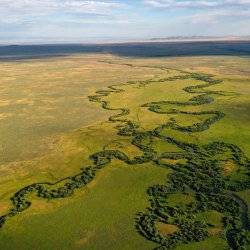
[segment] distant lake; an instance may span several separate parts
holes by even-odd
[[[188,56],[202,56],[217,55],[240,56],[250,56],[250,41],[245,41],[217,42],[219,41],[214,42],[208,41],[210,42],[161,42],[139,43],[108,44],[83,44],[64,44],[58,45],[54,44],[48,45],[18,45],[0,46],[0,60],[16,60],[46,57],[61,56],[83,53],[109,53],[115,55],[131,57],[165,57]]]

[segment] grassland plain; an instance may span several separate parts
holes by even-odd
[[[110,116],[109,121],[79,129],[67,134],[73,144],[79,146],[88,145],[88,150],[79,152],[79,157],[76,161],[81,162],[82,170],[78,175],[75,168],[63,173],[66,178],[51,186],[51,177],[39,183],[28,186],[15,194],[12,199],[12,204],[6,206],[6,216],[2,217],[2,223],[0,247],[10,249],[69,249],[73,248],[96,249],[166,249],[170,248],[183,249],[220,249],[248,247],[246,235],[248,230],[248,209],[244,200],[248,193],[249,177],[248,161],[249,153],[249,108],[249,77],[246,72],[241,79],[235,68],[233,74],[228,76],[218,73],[215,77],[205,74],[191,73],[196,70],[194,60],[198,68],[202,65],[200,61],[205,61],[209,66],[215,58],[192,58],[190,68],[186,58],[178,59],[180,64],[186,62],[185,69],[172,69],[171,61],[167,59],[143,59],[102,58],[97,62],[112,68],[117,65],[125,71],[142,70],[157,71],[154,75],[142,80],[129,80],[124,84],[120,84],[97,92],[96,96],[90,96],[89,100],[101,103],[103,108],[114,114]],[[235,63],[232,58],[216,58],[223,63],[231,65]],[[237,58],[244,66],[250,63],[248,58]],[[70,166],[74,163],[74,155],[66,155]],[[217,66],[211,67],[210,71],[216,71]],[[185,180],[186,187],[181,184]],[[203,72],[209,71],[202,68]]]
[[[111,58],[109,55],[102,56],[91,55],[89,56],[79,56],[38,60],[31,60],[11,62],[1,62],[0,73],[1,84],[0,89],[1,94],[0,107],[0,183],[1,211],[5,209],[5,201],[9,199],[9,195],[21,188],[31,183],[45,181],[55,181],[78,171],[82,163],[92,151],[90,145],[94,145],[93,140],[99,140],[100,136],[111,132],[102,133],[102,128],[95,129],[94,125],[106,120],[110,113],[101,109],[95,104],[89,102],[87,96],[96,90],[118,82],[127,81],[136,79],[140,80],[147,79],[162,72],[158,69],[149,69],[133,68],[128,71],[126,66],[112,66],[103,64],[98,60]],[[82,143],[78,140],[83,137],[89,143]],[[87,129],[75,131],[74,130],[83,127]],[[85,134],[89,134],[86,139]]]

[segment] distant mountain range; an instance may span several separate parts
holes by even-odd
[[[124,38],[116,39],[112,38],[94,39],[88,38],[87,37],[85,41],[78,41],[80,40],[68,42],[70,41],[50,41],[52,40],[44,41],[26,41],[12,42],[0,41],[0,46],[13,45],[67,45],[65,44],[71,45],[75,44],[80,45],[78,44],[85,45],[118,44],[141,43],[148,43],[167,42],[165,43],[172,42],[204,42],[208,41],[211,42],[215,41],[219,42],[244,41],[250,42],[250,35],[242,36],[235,36],[231,35],[233,36],[168,36],[164,37],[142,38],[134,38],[128,39]]]
[[[178,41],[171,38],[164,38],[168,40],[162,40],[159,38],[152,40],[122,43],[92,44],[57,44],[25,45],[18,45],[0,46],[0,60],[8,60],[27,59],[69,55],[76,54],[103,53],[129,57],[166,57],[189,56],[250,56],[250,39],[246,40],[246,38],[224,38],[224,40],[216,40],[210,37],[211,41],[203,37],[198,39],[184,37],[178,37]]]
[[[249,41],[250,39],[250,35],[246,36],[175,36],[163,37],[159,37],[148,39],[148,41],[156,42],[157,41]]]

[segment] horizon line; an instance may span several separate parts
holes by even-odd
[[[239,36],[230,35],[226,36],[175,36],[157,37],[147,38],[149,39],[141,38],[130,38],[132,39],[127,38],[121,39],[123,38],[115,39],[110,38],[102,39],[93,39],[89,38],[89,40],[81,41],[64,41],[60,40],[48,41],[22,41],[16,42],[12,41],[0,42],[0,46],[11,46],[34,45],[94,45],[117,44],[140,43],[146,43],[169,42],[217,42],[222,41],[226,42],[226,41],[230,42],[239,41],[250,41],[250,35]]]

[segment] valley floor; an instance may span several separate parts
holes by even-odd
[[[184,249],[250,249],[249,235],[250,145],[250,71],[250,57],[190,57],[141,59],[92,54],[67,57],[13,62],[1,62],[0,89],[3,97],[0,101],[0,137],[1,143],[0,164],[0,249]]]

